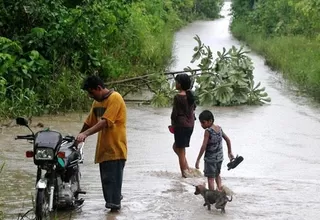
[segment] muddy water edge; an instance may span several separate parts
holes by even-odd
[[[105,209],[101,188],[98,166],[93,163],[96,136],[88,137],[85,148],[85,163],[81,166],[82,174],[82,186],[87,192],[85,204],[81,209],[69,212],[60,212],[55,215],[55,219],[85,219],[89,220],[106,219],[205,219],[301,219],[316,220],[320,214],[320,197],[316,195],[320,190],[320,114],[319,105],[302,96],[294,88],[284,81],[278,73],[272,71],[264,65],[264,59],[251,52],[255,68],[255,79],[263,84],[272,99],[271,104],[263,106],[213,107],[198,107],[196,111],[197,116],[204,109],[212,110],[216,118],[216,123],[220,125],[231,139],[234,153],[244,156],[244,162],[235,169],[228,171],[224,160],[222,171],[222,182],[236,193],[232,202],[228,204],[225,216],[216,210],[207,211],[203,206],[203,198],[193,195],[193,184],[205,182],[205,178],[196,178],[182,179],[179,174],[178,161],[172,150],[173,137],[168,131],[167,127],[170,122],[171,108],[156,109],[149,106],[139,106],[128,103],[128,122],[127,126],[128,142],[128,159],[124,174],[122,210],[119,214],[111,214]],[[15,141],[14,136],[21,134],[28,134],[28,129],[21,127],[3,128],[0,134],[0,161],[5,163],[5,167],[0,176],[0,211],[5,212],[5,219],[17,219],[20,212],[24,213],[31,208],[36,169],[32,160],[24,157],[24,152],[32,147],[24,141]],[[192,54],[192,50],[196,43],[193,38],[197,33],[204,43],[210,46],[213,51],[240,45],[230,34],[228,28],[230,3],[226,3],[221,13],[226,17],[213,21],[204,21],[194,22],[176,34],[174,54],[177,60],[171,70],[180,70],[189,65]],[[66,134],[76,135],[82,126],[86,113],[75,113],[65,115],[34,118],[32,125],[41,122],[46,126]],[[190,166],[194,165],[203,137],[203,131],[197,120],[190,148],[186,149]],[[199,169],[203,170],[203,162]]]

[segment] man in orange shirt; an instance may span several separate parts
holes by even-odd
[[[126,105],[121,95],[114,91],[106,88],[103,81],[98,76],[89,76],[85,81],[82,89],[88,92],[89,96],[94,99],[89,115],[85,121],[82,129],[77,138],[77,142],[82,142],[89,136],[98,132],[98,136],[95,157],[95,163],[99,163],[100,173],[104,198],[106,202],[105,207],[111,209],[111,211],[120,211],[122,195],[121,193],[124,167],[127,156],[126,121]]]

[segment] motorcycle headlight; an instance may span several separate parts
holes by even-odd
[[[35,159],[38,160],[53,160],[54,158],[54,153],[53,149],[49,148],[44,149],[38,148],[40,149],[36,149],[35,155]]]

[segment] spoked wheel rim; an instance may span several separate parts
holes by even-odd
[[[48,199],[49,201],[49,196],[46,190],[44,189],[39,189],[37,190],[36,201],[36,205],[35,210],[36,220],[45,220],[50,219],[49,216],[49,206]]]

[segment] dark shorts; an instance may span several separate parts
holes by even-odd
[[[174,136],[175,144],[177,148],[182,148],[189,147],[190,139],[193,132],[193,127],[175,127],[174,130]]]
[[[206,162],[205,160],[204,167],[204,176],[206,177],[210,177],[214,178],[218,176],[220,174],[221,170],[222,161],[220,162],[214,163],[210,162]]]

